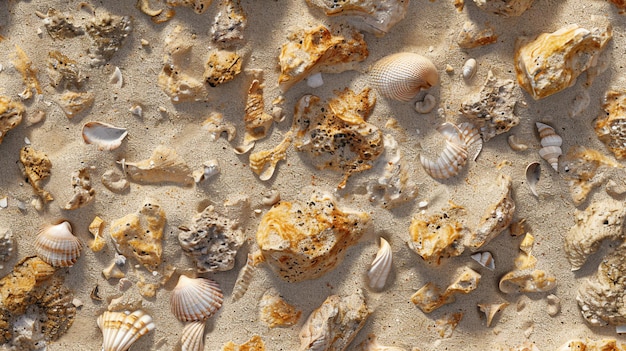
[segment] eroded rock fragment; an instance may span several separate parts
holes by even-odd
[[[219,46],[223,48],[227,48],[237,44],[243,41],[243,32],[247,24],[247,18],[242,8],[239,0],[222,0],[219,5],[220,9],[216,16],[213,24],[211,28],[211,40]]]
[[[32,97],[33,93],[34,92],[41,95],[42,91],[39,81],[37,77],[38,70],[34,66],[32,61],[20,47],[16,44],[16,57],[13,63],[15,67],[21,74],[25,89],[22,93],[18,94],[22,99],[26,100]]]
[[[498,37],[495,33],[494,28],[488,24],[486,24],[482,27],[478,26],[475,22],[467,21],[464,24],[457,38],[457,44],[464,49],[469,49],[495,43],[497,42]]]
[[[95,198],[95,190],[91,186],[91,182],[88,169],[87,168],[83,168],[79,170],[72,172],[71,177],[71,184],[73,189],[74,195],[64,207],[64,209],[69,210],[73,210],[84,206],[90,202]]]
[[[425,285],[421,288],[413,295],[411,297],[411,301],[415,304],[425,313],[429,313],[437,309],[446,304],[454,302],[457,294],[467,294],[476,289],[482,275],[467,267],[464,267],[455,281],[442,292],[434,283],[430,282]]]
[[[300,318],[302,311],[296,307],[286,302],[275,289],[268,289],[263,295],[259,303],[259,317],[269,328],[280,327],[288,327],[296,324]]]
[[[86,30],[93,41],[88,51],[91,60],[90,64],[94,67],[101,66],[107,63],[112,57],[122,46],[125,40],[132,30],[131,20],[131,16],[119,16],[113,15],[107,12],[103,12],[94,16],[86,26]]]
[[[618,159],[626,158],[626,91],[608,91],[605,96],[603,106],[605,113],[600,114],[595,121],[594,126],[597,136]]]
[[[77,115],[90,108],[93,104],[95,100],[95,94],[91,92],[80,92],[66,91],[61,97],[59,101],[59,105],[63,110],[68,119],[71,119]]]
[[[236,52],[220,50],[212,51],[205,65],[205,70],[203,76],[204,79],[212,88],[232,80],[241,72],[242,59]]]
[[[24,167],[24,172],[36,195],[39,196],[44,203],[53,200],[53,196],[47,191],[42,188],[41,182],[50,176],[52,164],[48,157],[45,153],[38,151],[27,145],[20,150],[20,161]]]
[[[265,351],[265,346],[263,341],[260,336],[254,335],[251,339],[244,343],[240,345],[236,345],[234,342],[230,341],[222,347],[222,351]]]
[[[281,142],[277,146],[270,150],[262,150],[251,154],[249,158],[250,164],[250,168],[254,173],[258,175],[260,180],[265,181],[271,179],[279,162],[286,159],[287,151],[293,140],[293,134],[290,130],[285,136]]]
[[[74,20],[72,16],[61,12],[53,8],[49,8],[46,14],[36,13],[39,17],[43,18],[43,23],[49,35],[55,40],[71,38],[78,36],[83,35],[84,31],[79,27],[74,26],[73,22]]]
[[[57,50],[48,52],[47,69],[51,82],[54,87],[60,87],[65,89],[69,88],[80,89],[83,82],[77,62],[66,56]]]
[[[24,105],[18,101],[13,101],[9,98],[5,96],[0,96],[0,144],[2,142],[8,131],[9,131],[17,126],[22,122],[23,116],[25,109]]]
[[[556,277],[542,270],[534,269],[537,260],[532,254],[532,248],[534,244],[534,237],[527,233],[520,245],[520,253],[515,261],[516,268],[506,274],[500,279],[499,286],[500,291],[506,294],[525,292],[546,292],[555,289],[557,285]]]
[[[519,16],[525,12],[526,10],[530,8],[534,0],[474,0],[475,4],[481,9],[487,12],[494,14],[501,15],[505,17],[515,16]]]
[[[153,152],[150,158],[135,163],[123,162],[123,167],[126,174],[133,181],[150,184],[164,182],[170,182],[188,186],[194,183],[191,169],[177,153],[174,149],[159,145]]]
[[[212,0],[166,0],[166,4],[169,6],[176,7],[180,6],[185,7],[189,7],[193,9],[197,14],[202,14],[208,9],[212,2]]]

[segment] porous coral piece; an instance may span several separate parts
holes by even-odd
[[[14,242],[11,229],[0,227],[0,269],[3,269],[5,267],[2,264],[10,259],[14,252]]]
[[[221,113],[213,112],[202,123],[202,128],[209,132],[210,140],[216,141],[224,132],[226,135],[226,141],[232,141],[236,135],[236,129],[234,125],[229,122],[225,122]]]
[[[365,60],[369,53],[362,34],[350,27],[338,25],[327,28],[323,24],[309,29],[300,29],[289,35],[287,43],[282,45],[279,61],[281,72],[278,81],[281,91],[286,91],[296,83],[313,74],[321,72],[339,73],[354,68],[355,63]]]
[[[405,17],[409,1],[405,0],[345,0],[341,1],[331,0],[307,0],[308,4],[319,8],[324,11],[327,16],[331,16],[342,15],[349,16],[349,21],[356,27],[362,30],[381,36],[389,32],[391,28]]]
[[[357,242],[362,235],[371,217],[365,213],[343,211],[339,209],[333,196],[314,191],[309,202],[294,202],[282,201],[269,210],[262,218],[256,234],[256,240],[264,258],[283,280],[294,282],[317,278],[336,267],[343,259],[348,248]]]
[[[299,334],[300,340],[300,346],[299,351],[341,351],[346,350],[354,338],[364,325],[371,311],[367,307],[362,291],[358,288],[354,293],[346,296],[332,295],[325,300],[322,305],[312,312],[303,326]]]
[[[255,174],[259,175],[259,179],[263,181],[269,180],[273,175],[278,163],[286,158],[288,149],[292,142],[293,138],[293,134],[290,130],[285,136],[283,140],[275,147],[271,150],[263,150],[251,154],[249,158],[250,168]]]
[[[265,112],[265,108],[263,96],[263,70],[248,70],[247,72],[251,77],[251,82],[248,90],[246,102],[244,118],[243,118],[246,130],[243,145],[236,148],[235,152],[240,153],[244,153],[250,150],[254,145],[255,141],[266,137],[268,131],[271,127],[273,123],[273,117],[269,114]]]
[[[19,94],[20,98],[26,100],[32,97],[34,91],[38,94],[42,94],[42,90],[38,80],[37,75],[38,70],[34,67],[33,68],[33,63],[23,50],[16,44],[16,57],[13,63],[15,67],[20,73],[25,86],[25,90]]]
[[[580,269],[583,265],[589,256],[598,250],[603,240],[607,239],[621,241],[625,238],[623,232],[624,219],[626,215],[626,208],[621,201],[610,199],[591,203],[584,211],[576,210],[575,215],[575,224],[572,226],[564,240],[564,248],[567,258],[571,265],[573,271]]]
[[[460,112],[465,116],[472,119],[480,128],[481,134],[485,142],[499,134],[505,133],[515,126],[519,124],[519,117],[514,114],[514,108],[517,100],[513,93],[516,84],[511,80],[498,80],[490,69],[487,80],[478,93],[467,99],[461,105]]]
[[[268,289],[263,295],[259,303],[259,317],[269,328],[280,327],[288,327],[296,324],[300,318],[302,311],[284,300],[275,289]]]
[[[464,49],[469,49],[490,44],[497,43],[498,36],[495,33],[494,28],[488,24],[486,24],[482,27],[471,21],[466,21],[457,37],[457,44]]]
[[[208,9],[212,2],[212,0],[166,0],[166,4],[169,6],[176,7],[180,6],[185,7],[190,7],[198,14],[202,14]]]
[[[73,188],[74,195],[64,207],[64,209],[69,210],[73,210],[84,206],[90,202],[95,198],[95,190],[91,188],[91,183],[88,168],[81,168],[80,170],[72,172],[71,177],[71,184]]]
[[[77,62],[66,56],[57,50],[48,52],[47,68],[48,66],[48,74],[51,80],[51,84],[55,87],[68,88],[73,88],[77,89],[81,88],[83,82]]]
[[[95,94],[91,92],[80,92],[66,91],[61,97],[59,101],[59,105],[63,110],[66,116],[70,119],[86,110],[92,106],[95,100]]]
[[[24,146],[20,151],[20,161],[24,167],[24,172],[36,195],[39,196],[44,203],[53,200],[53,196],[41,187],[41,182],[50,176],[50,172],[52,167],[52,164],[48,157],[45,153],[36,150],[29,146]]]
[[[365,89],[358,94],[347,88],[343,91],[336,91],[337,98],[329,100],[325,105],[321,103],[319,97],[312,95],[306,95],[297,103],[292,128],[296,133],[294,143],[296,150],[302,152],[306,152],[314,166],[319,169],[330,169],[344,172],[344,176],[337,188],[343,188],[351,174],[370,169],[375,161],[384,151],[383,133],[375,126],[365,121],[376,101],[370,94],[370,89]]]
[[[605,113],[603,113],[595,120],[594,127],[597,136],[618,159],[624,159],[626,156],[626,91],[608,91],[605,96],[603,106]]]
[[[446,304],[454,302],[456,298],[455,295],[460,293],[463,294],[467,294],[476,289],[480,280],[481,275],[468,267],[464,267],[460,272],[456,280],[442,292],[434,283],[430,282],[426,284],[411,296],[411,301],[415,304],[425,313],[429,313],[437,309]]]
[[[242,60],[240,56],[236,52],[220,50],[211,52],[205,64],[205,68],[203,76],[204,79],[212,88],[232,80],[241,72]]]
[[[21,123],[25,109],[24,105],[18,101],[13,101],[9,98],[5,96],[0,96],[0,144],[2,142],[8,131],[9,131],[17,126]]]
[[[84,31],[80,27],[74,26],[73,22],[74,20],[72,16],[61,12],[53,8],[49,8],[46,14],[44,14],[37,12],[37,15],[43,19],[43,23],[49,35],[56,40],[76,37],[84,34]]]
[[[236,345],[234,342],[230,341],[225,344],[222,348],[222,351],[265,351],[265,346],[263,341],[260,336],[254,335],[251,339],[244,343],[240,345]]]
[[[131,16],[119,16],[113,15],[107,12],[103,12],[91,18],[85,29],[93,41],[88,51],[91,60],[90,63],[92,67],[102,66],[108,62],[112,57],[122,46],[125,40],[132,30]]]
[[[526,10],[530,8],[534,0],[474,0],[475,4],[481,9],[487,12],[494,14],[501,15],[505,17],[515,16],[519,16],[525,12]]]
[[[149,159],[142,160],[135,163],[126,162],[122,163],[123,168],[127,176],[132,180],[136,182],[147,183],[151,184],[165,182],[170,182],[188,186],[194,183],[191,169],[177,153],[174,149],[159,145],[153,152]]]
[[[111,222],[110,234],[116,245],[119,252],[126,256],[133,256],[143,265],[149,270],[154,271],[161,262],[162,246],[162,237],[163,231],[166,221],[165,213],[159,204],[147,198],[139,212],[127,215]]]
[[[68,288],[64,285],[62,281],[58,279],[54,279],[50,285],[48,285],[41,295],[37,296],[37,305],[40,309],[40,314],[43,315],[40,320],[42,320],[41,329],[45,339],[52,341],[56,340],[66,332],[70,328],[73,323],[76,312],[76,308],[73,303],[74,296]]]
[[[235,263],[235,257],[244,240],[243,232],[239,228],[239,223],[236,219],[230,218],[221,213],[217,212],[213,206],[209,206],[193,218],[193,225],[187,230],[182,230],[178,235],[178,239],[182,249],[188,256],[192,257],[195,262],[197,270],[201,273],[208,272],[227,271],[233,268]]]
[[[554,94],[575,84],[577,77],[583,72],[596,65],[599,56],[608,42],[612,37],[612,29],[610,23],[589,30],[581,27],[576,24],[570,24],[552,33],[543,33],[534,40],[529,42],[524,39],[518,40],[515,56],[515,65],[518,83],[535,99],[541,99]]]
[[[621,351],[626,350],[626,344],[624,343],[618,342],[614,339],[608,339],[594,340],[590,339],[582,340],[578,339],[576,340],[569,340],[556,350],[559,351]]]
[[[243,32],[247,24],[247,18],[242,8],[239,0],[222,0],[219,5],[220,9],[216,16],[213,24],[211,28],[211,40],[220,47],[225,48],[232,46],[239,43],[243,40]]]

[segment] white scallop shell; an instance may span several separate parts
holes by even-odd
[[[464,137],[458,127],[451,123],[446,122],[437,128],[438,132],[442,134],[446,140],[446,146],[436,161],[432,161],[424,156],[420,154],[420,161],[425,171],[432,177],[436,179],[444,179],[452,177],[458,174],[467,161],[468,155],[467,145],[465,143]]]
[[[468,150],[468,154],[473,161],[476,161],[479,155],[482,150],[483,142],[479,129],[472,123],[468,122],[464,122],[459,125],[458,129],[460,133],[460,137],[461,141],[465,144]]]
[[[77,237],[72,234],[72,229],[69,222],[65,221],[58,224],[44,227],[39,233],[35,240],[35,251],[40,258],[47,263],[55,267],[69,267],[73,265],[81,255],[82,243]]]
[[[367,273],[370,288],[378,290],[383,289],[392,267],[392,252],[391,247],[385,239],[381,237],[380,240],[380,247],[373,262],[372,261],[371,267]]]
[[[171,311],[180,321],[187,322],[205,320],[212,316],[221,308],[223,300],[223,295],[218,283],[209,279],[201,278],[191,278],[181,275],[178,282],[171,295]]]
[[[562,143],[562,138],[556,134],[554,128],[546,124],[540,122],[536,122],[536,126],[538,131],[541,142],[542,147],[539,151],[539,155],[550,164],[555,171],[558,171],[558,158],[562,155],[562,151],[561,147]]]
[[[439,80],[439,76],[435,65],[427,58],[418,54],[402,52],[390,55],[383,58],[376,62],[372,67],[370,71],[370,82],[381,95],[391,99],[402,101],[409,101],[422,89],[427,89],[437,84]]]
[[[103,340],[102,351],[127,351],[132,345],[138,339],[149,332],[156,329],[151,316],[141,310],[137,310],[130,314],[119,312],[113,312],[107,311],[98,317],[97,323],[103,334]]]
[[[185,324],[181,336],[181,351],[203,351],[204,347],[204,339],[205,321],[196,321]]]
[[[245,265],[241,269],[238,274],[233,290],[231,297],[231,302],[235,302],[241,298],[247,292],[249,285],[253,279],[256,268],[253,264],[254,259],[252,254],[248,254],[247,260]]]
[[[97,122],[89,122],[84,125],[82,131],[82,135],[86,144],[93,144],[97,146],[99,150],[113,150],[118,148],[128,133],[125,128],[121,128],[105,123],[95,121]]]

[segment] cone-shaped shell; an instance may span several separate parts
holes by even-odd
[[[385,239],[381,237],[380,240],[380,247],[374,260],[367,274],[370,288],[379,290],[384,287],[392,267],[392,252],[391,247]]]
[[[181,275],[178,282],[171,295],[171,311],[179,320],[184,322],[199,321],[205,320],[212,316],[221,308],[223,300],[223,295],[218,283],[209,279],[199,278],[194,279]]]
[[[372,67],[370,71],[370,79],[371,83],[380,94],[388,98],[401,101],[408,101],[415,97],[421,89],[426,89],[438,84],[439,76],[435,65],[427,58],[418,54],[405,52],[393,54],[385,57],[376,62]]]
[[[555,132],[554,128],[546,124],[540,122],[536,122],[536,126],[538,131],[542,147],[539,151],[539,155],[551,165],[554,170],[558,171],[558,158],[562,155],[562,151],[561,147],[562,143],[562,138]]]
[[[119,312],[113,312],[107,311],[98,317],[97,323],[103,334],[103,340],[102,351],[127,351],[135,341],[155,328],[153,321],[151,316],[141,310],[137,310],[130,314]]]
[[[204,339],[205,321],[196,321],[194,322],[190,322],[186,324],[182,332],[181,339],[181,351],[204,351]]]
[[[80,240],[72,234],[72,229],[70,223],[65,221],[58,224],[44,227],[39,233],[35,241],[35,249],[38,257],[47,263],[55,267],[68,267],[73,265],[77,260],[81,254],[82,244]]]

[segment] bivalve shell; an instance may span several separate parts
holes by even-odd
[[[102,351],[126,351],[142,336],[155,329],[155,326],[151,316],[141,310],[137,310],[130,314],[122,312],[113,312],[107,311],[98,317],[97,323],[103,334],[103,340]]]
[[[562,155],[562,151],[561,147],[562,143],[562,138],[556,134],[554,128],[546,124],[540,122],[536,122],[536,126],[538,131],[541,142],[542,147],[539,151],[539,155],[550,164],[555,171],[558,171],[558,158]]]
[[[204,339],[205,321],[194,321],[186,324],[183,329],[181,337],[181,351],[200,351],[204,350]]]
[[[191,278],[181,275],[178,282],[171,295],[171,311],[179,320],[184,322],[199,321],[205,320],[212,316],[221,308],[223,300],[223,295],[218,283],[209,279],[201,278]]]
[[[82,137],[86,144],[93,144],[97,146],[99,150],[113,150],[118,148],[128,133],[126,129],[117,127],[107,123],[100,122],[94,121],[96,122],[89,122],[84,125],[82,129]]]
[[[372,264],[367,274],[369,280],[368,284],[370,288],[378,290],[383,289],[392,267],[392,252],[391,247],[385,239],[381,237],[380,240],[380,247]]]
[[[388,98],[405,102],[411,100],[422,89],[427,89],[438,84],[439,80],[437,69],[433,63],[427,58],[418,54],[402,52],[390,55],[381,59],[373,65],[370,71],[370,77],[371,83],[380,94]]]
[[[44,227],[39,233],[35,241],[35,249],[39,257],[47,263],[55,267],[71,267],[77,260],[81,253],[82,247],[82,243],[77,237],[73,235],[71,226],[69,222],[63,221],[61,223]]]

